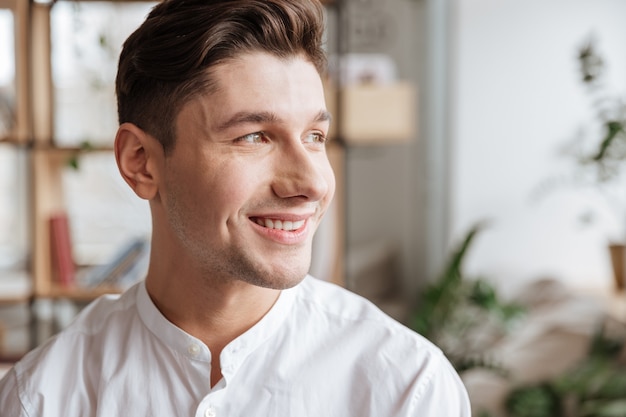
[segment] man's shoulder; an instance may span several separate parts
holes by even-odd
[[[340,314],[346,316],[355,315],[360,316],[367,315],[378,316],[383,313],[369,300],[337,284],[315,278],[309,275],[302,281],[298,295],[298,300],[321,309],[331,314]]]
[[[101,296],[89,304],[81,310],[70,324],[56,335],[49,343],[61,343],[68,339],[99,337],[103,334],[116,329],[128,322],[130,318],[137,315],[136,301],[137,285],[129,289],[122,294],[108,294]]]
[[[392,319],[370,300],[347,289],[339,285],[307,276],[300,286],[300,290],[298,293],[298,299],[300,303],[308,305],[315,309],[320,310],[329,315],[337,316],[347,320],[367,320],[380,321],[386,324],[397,323]]]
[[[363,297],[337,285],[307,277],[301,284],[296,297],[296,310],[290,318],[289,335],[300,340],[307,340],[307,350],[335,371],[336,375],[345,374],[349,378],[356,373],[363,372],[369,375],[377,375],[384,379],[393,378],[397,381],[413,381],[419,373],[421,383],[425,383],[433,375],[448,367],[447,360],[441,350],[426,338],[386,314],[370,301]]]
[[[333,326],[339,331],[349,330],[353,332],[363,331],[371,335],[379,334],[392,336],[395,344],[402,344],[435,350],[439,350],[426,339],[405,325],[390,317],[371,301],[338,285],[308,276],[301,284],[297,297],[298,308],[304,310],[313,321],[316,317],[325,321],[329,326]]]
[[[100,368],[110,357],[111,350],[109,344],[122,342],[124,329],[133,321],[134,311],[135,287],[120,295],[108,295],[100,297],[82,310],[70,325],[27,354],[15,365],[3,382],[14,380],[13,387],[24,407],[36,413],[42,405],[40,397],[46,396],[46,407],[63,409],[63,403],[71,393],[76,398],[88,398],[99,377]]]
[[[104,295],[95,300],[83,309],[69,325],[58,333],[27,354],[15,367],[18,375],[40,372],[46,372],[46,368],[72,367],[84,358],[81,356],[88,355],[93,356],[107,341],[118,339],[110,333],[121,331],[137,312],[134,307],[135,293],[136,289],[133,287],[121,295]]]

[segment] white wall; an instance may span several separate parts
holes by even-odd
[[[536,201],[532,197],[538,187],[547,180],[572,171],[568,159],[558,154],[559,148],[574,138],[580,128],[593,125],[593,117],[588,98],[578,76],[577,50],[591,34],[597,41],[597,46],[608,65],[608,75],[615,92],[626,98],[626,0],[455,0],[453,7],[452,95],[452,103],[451,243],[457,242],[473,223],[490,218],[491,224],[478,238],[469,255],[465,268],[469,274],[481,274],[501,283],[517,283],[543,277],[554,277],[579,286],[611,286],[610,261],[606,247],[607,241],[623,236],[624,229],[602,195],[580,189],[576,191],[563,189]],[[578,219],[589,207],[594,209],[596,221],[587,226]],[[626,219],[626,204],[622,215]]]

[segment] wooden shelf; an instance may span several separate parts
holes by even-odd
[[[68,286],[61,286],[54,283],[45,291],[38,292],[34,295],[39,298],[62,299],[67,299],[75,301],[91,301],[103,295],[110,294],[119,294],[123,291],[120,288],[103,286],[101,287],[87,288],[76,286],[66,287]]]
[[[82,146],[68,147],[45,144],[35,144],[34,149],[38,151],[42,151],[50,153],[66,155],[79,154],[98,152],[106,152],[108,153],[114,150],[113,146],[93,146],[95,147],[86,146],[80,147]]]
[[[13,296],[6,296],[0,295],[0,306],[10,305],[15,304],[20,304],[26,302],[30,302],[31,299],[32,301],[33,294],[28,293],[30,294],[17,295]]]

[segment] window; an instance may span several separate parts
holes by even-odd
[[[95,147],[111,147],[118,126],[115,96],[115,79],[119,55],[124,41],[141,23],[155,3],[143,2],[127,2],[70,1],[56,3],[51,9],[51,56],[53,89],[54,129],[53,136],[56,147],[78,147],[87,143]],[[79,169],[64,168],[62,178],[65,204],[70,221],[75,262],[80,265],[95,265],[105,263],[118,248],[131,239],[148,235],[151,225],[148,204],[133,194],[118,172],[112,152],[95,152],[81,155],[78,161]]]
[[[24,196],[27,185],[25,179],[25,155],[23,150],[11,144],[0,144],[0,270],[7,270],[24,269],[27,257],[27,239],[26,220],[27,206]]]
[[[68,2],[57,2],[51,10],[51,34],[54,110],[54,138],[57,146],[78,146],[86,142],[98,146],[106,146],[112,143],[117,127],[117,119],[114,84],[119,54],[124,40],[145,18],[154,3],[140,2]]]
[[[0,139],[6,138],[11,132],[15,123],[15,101],[16,97],[15,86],[15,39],[14,20],[12,11],[7,9],[0,9]]]
[[[79,265],[98,265],[108,261],[118,249],[134,238],[148,237],[151,229],[151,219],[148,203],[136,196],[120,175],[113,154],[108,152],[96,152],[82,155],[79,160],[78,170],[68,167],[63,170],[63,190],[71,228],[74,260]]]

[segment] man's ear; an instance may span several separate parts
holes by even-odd
[[[123,123],[118,129],[115,140],[114,148],[116,161],[121,175],[139,197],[143,199],[150,200],[156,196],[158,191],[158,168],[161,163],[164,156],[162,145],[153,137],[132,123]]]

